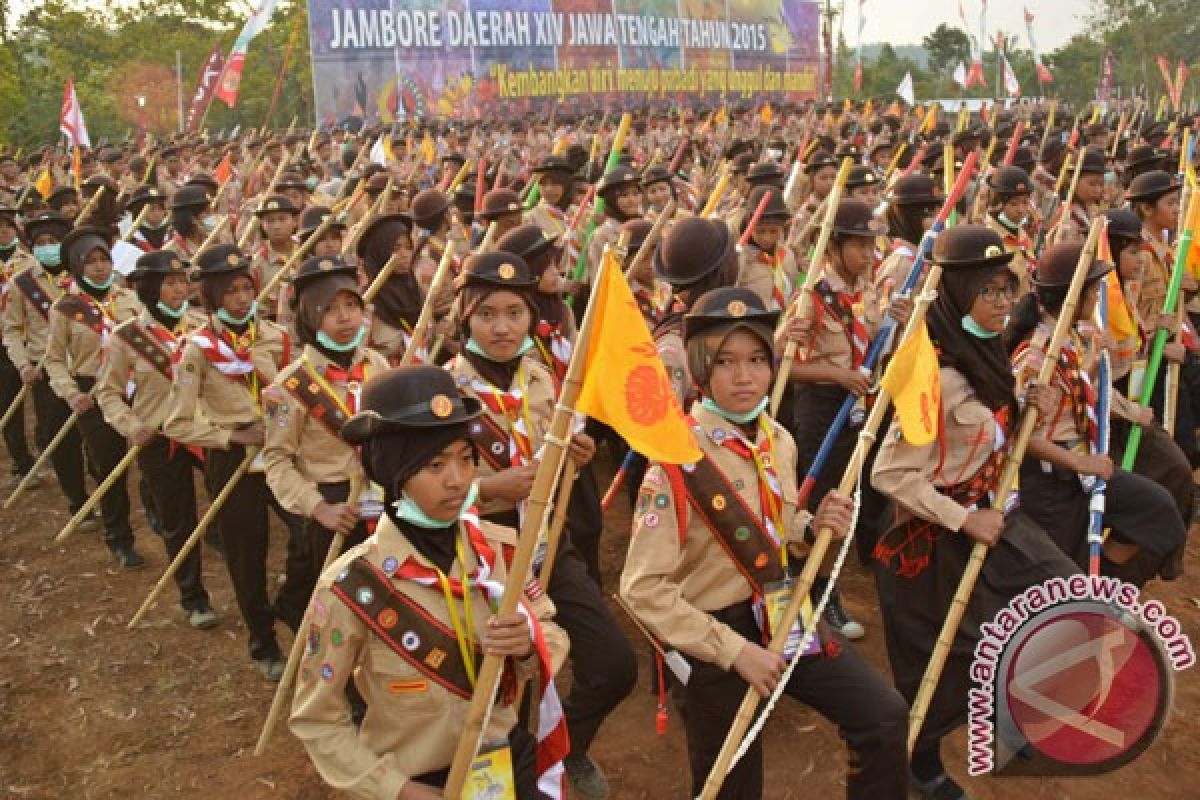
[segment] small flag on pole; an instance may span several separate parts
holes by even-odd
[[[941,417],[940,369],[938,359],[924,322],[898,347],[882,379],[882,386],[891,395],[903,437],[909,443],[915,446],[927,445],[935,440]]]
[[[91,147],[90,138],[86,126],[82,110],[77,97],[72,79],[68,79],[65,89],[60,116],[60,131],[67,137],[69,145],[77,149],[81,147]]]
[[[896,90],[896,94],[900,96],[910,106],[915,105],[915,99],[913,79],[910,71],[906,73]]]

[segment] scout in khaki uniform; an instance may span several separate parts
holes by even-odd
[[[1026,229],[1033,210],[1031,199],[1034,185],[1028,174],[1017,166],[996,168],[987,178],[990,201],[984,224],[1001,236],[1006,251],[1014,254],[1010,270],[1019,278],[1018,296],[1022,296],[1030,289],[1029,276],[1036,266],[1035,246]]]
[[[36,421],[35,438],[38,447],[45,447],[69,417],[71,409],[51,388],[40,365],[45,353],[49,329],[49,317],[52,304],[72,287],[73,281],[61,258],[61,241],[71,228],[70,221],[59,211],[43,211],[36,214],[26,223],[25,229],[36,264],[23,269],[15,275],[5,295],[4,309],[3,342],[9,358],[20,373],[23,383],[30,384]],[[72,428],[51,456],[52,466],[72,514],[82,506],[86,499],[81,438],[77,428]],[[86,520],[81,530],[94,529],[99,522],[94,517]]]
[[[505,691],[491,712],[482,740],[493,755],[467,778],[465,796],[514,797],[523,800],[563,797],[561,758],[568,748],[552,677],[567,655],[567,640],[553,620],[555,607],[530,575],[520,613],[500,618],[491,614],[507,575],[503,549],[516,546],[516,531],[480,519],[475,509],[477,456],[468,425],[482,414],[477,399],[459,396],[451,375],[435,367],[418,366],[386,371],[370,380],[363,393],[362,409],[342,428],[345,440],[362,451],[362,466],[370,480],[383,488],[384,514],[373,538],[345,553],[321,578],[300,632],[307,640],[290,717],[290,729],[301,740],[321,777],[331,786],[361,800],[439,799],[465,719],[483,653],[505,657],[507,680],[532,678],[541,736],[537,737],[519,724],[512,691]],[[344,689],[351,679],[368,704],[361,727],[354,727]],[[498,784],[505,788],[500,795],[482,792]]]
[[[686,684],[673,689],[687,732],[692,796],[701,790],[748,685],[766,697],[780,680],[786,661],[764,647],[772,635],[771,622],[786,604],[791,580],[812,536],[807,513],[796,507],[796,450],[789,433],[765,412],[774,372],[773,333],[779,314],[767,311],[752,291],[728,287],[709,292],[696,301],[685,320],[685,338],[691,371],[702,394],[691,414],[704,459],[685,468],[652,463],[643,480],[621,583],[621,596],[650,631],[686,656],[693,670]],[[904,798],[906,789],[905,735],[907,706],[893,688],[838,635],[823,625],[803,653],[788,653],[801,659],[784,691],[834,722],[851,750],[846,793],[851,798]],[[749,800],[764,796],[761,742],[757,740],[727,777],[719,798]],[[844,538],[852,519],[852,504],[832,492],[821,503],[813,528],[827,527]]]
[[[890,242],[889,251],[875,273],[874,287],[879,304],[888,303],[893,295],[901,290],[911,270],[924,235],[931,227],[942,204],[932,180],[921,172],[898,178],[893,186],[886,214],[886,219]],[[923,275],[918,278],[917,289],[922,285]]]
[[[145,252],[152,252],[163,248],[169,240],[170,228],[165,199],[154,185],[143,185],[135,190],[127,207],[132,219],[136,220],[144,208],[146,213],[141,223],[130,239],[131,243]]]
[[[522,209],[519,195],[511,189],[500,188],[488,191],[483,198],[483,203],[478,215],[481,225],[480,231],[486,231],[492,222],[496,222],[496,233],[493,241],[498,241],[502,236],[522,225]],[[484,234],[480,232],[479,236],[480,242]]]
[[[653,166],[644,170],[640,179],[640,183],[645,201],[647,212],[655,216],[661,213],[672,200],[678,200],[677,193],[669,171],[665,166]]]
[[[981,626],[1023,590],[1042,581],[1076,572],[1075,566],[1031,518],[1017,510],[1006,514],[992,510],[990,497],[1018,425],[1019,409],[1007,354],[1001,337],[1018,289],[1018,275],[998,233],[978,225],[960,225],[938,236],[933,258],[945,271],[926,322],[940,358],[941,401],[937,440],[924,446],[908,444],[895,421],[883,439],[870,480],[895,504],[895,512],[874,551],[879,595],[893,599],[881,605],[889,657],[898,690],[912,703],[962,573],[976,541],[992,546],[966,616],[959,630],[912,758],[913,784],[924,798],[966,798],[965,793],[944,770],[940,755],[940,740],[966,721],[970,669]],[[1027,397],[1041,409],[1054,406],[1056,392],[1031,386]]]
[[[872,339],[879,330],[883,310],[870,283],[876,237],[880,234],[871,208],[859,200],[842,200],[835,214],[824,269],[808,300],[800,305],[795,324],[804,330],[798,338],[797,358],[790,377],[795,384],[794,431],[801,476],[807,473],[848,392],[861,398],[869,392],[872,380],[862,367]],[[852,414],[835,442],[808,499],[808,509],[814,510],[822,497],[838,484],[853,449],[866,414],[861,404]],[[866,629],[846,614],[835,589],[826,608],[826,621],[850,639],[861,639]],[[903,328],[912,300],[895,295],[888,306]],[[860,516],[865,528],[874,522],[872,512]],[[814,582],[814,593],[823,591],[823,577]]]
[[[285,265],[298,245],[294,239],[301,209],[287,196],[276,195],[268,198],[254,212],[259,221],[259,231],[263,242],[256,251],[251,268],[257,283],[262,286],[271,280]],[[263,311],[269,319],[277,320],[280,304],[281,286],[288,280],[286,276],[263,302]]]
[[[429,272],[437,267],[430,267],[428,256],[415,252],[412,218],[402,214],[387,214],[372,220],[361,232],[356,245],[356,251],[366,285],[371,284],[394,256],[396,261],[391,275],[374,298],[371,304],[369,346],[397,364],[411,343],[413,330],[419,318],[426,295],[417,271]],[[441,319],[430,332],[445,334],[452,326],[442,315],[453,300],[452,286],[442,301],[442,309],[435,305],[435,318]],[[417,353],[415,363],[424,363],[433,341],[427,337],[425,347]]]
[[[796,262],[791,250],[785,245],[786,229],[792,215],[784,204],[781,191],[772,186],[755,187],[748,198],[741,228],[736,232],[740,235],[744,233],[764,195],[769,193],[768,203],[751,236],[750,241],[740,252],[737,286],[755,291],[768,309],[781,311],[786,308],[798,277]]]
[[[233,244],[212,246],[201,254],[192,277],[200,282],[207,309],[211,309],[206,325],[191,333],[177,366],[163,432],[168,437],[205,450],[205,481],[211,497],[219,493],[245,458],[248,448],[261,448],[264,438],[260,393],[291,360],[291,341],[278,325],[257,317],[254,299],[258,291],[250,272],[250,262]],[[240,612],[248,630],[250,655],[266,679],[278,681],[285,666],[274,633],[275,617],[297,630],[313,582],[300,519],[283,511],[269,492],[259,461],[239,481],[215,520]],[[267,599],[268,506],[274,506],[290,530],[285,581],[272,605]]]
[[[549,155],[532,170],[538,181],[539,203],[525,214],[525,222],[536,225],[544,231],[548,237],[561,239],[566,235],[569,224],[575,185],[574,171],[566,158],[558,155]],[[577,261],[582,244],[581,237],[582,231],[577,228],[564,243],[567,250],[566,263],[573,267]],[[580,287],[568,285],[563,291],[572,295]]]
[[[642,216],[642,192],[637,174],[631,167],[620,166],[602,177],[597,185],[596,196],[604,200],[604,220],[594,231],[588,246],[588,284],[592,283],[596,277],[606,245],[616,243],[619,236],[620,224]]]
[[[184,261],[190,261],[209,234],[217,225],[217,218],[210,208],[210,201],[204,189],[200,187],[184,187],[175,191],[170,200],[171,224],[173,232],[164,248],[171,250]]]
[[[793,233],[798,237],[832,189],[836,179],[839,163],[828,151],[817,149],[805,163],[804,171],[810,186],[809,194],[801,203],[793,223]],[[806,249],[810,246],[810,242],[796,242],[795,244]]]
[[[1097,259],[1087,275],[1069,342],[1065,342],[1053,385],[1062,393],[1058,404],[1046,417],[1040,418],[1019,473],[1022,508],[1047,531],[1062,550],[1083,570],[1088,565],[1088,503],[1095,476],[1107,481],[1104,527],[1111,530],[1102,560],[1102,571],[1139,586],[1157,575],[1169,580],[1180,575],[1178,556],[1185,544],[1186,528],[1167,489],[1143,476],[1116,468],[1112,457],[1097,453],[1097,426],[1094,414],[1095,393],[1089,373],[1093,370],[1096,354],[1079,335],[1077,322],[1093,318],[1102,278],[1113,266]],[[1048,341],[1083,246],[1079,242],[1054,245],[1043,253],[1033,277],[1035,292],[1023,298],[1014,311],[1009,334],[1014,345],[1012,358],[1018,381],[1040,369],[1040,351]]]
[[[52,210],[58,211],[73,221],[81,209],[77,190],[72,186],[60,186],[54,190],[46,201],[46,205]]]
[[[553,417],[556,393],[553,375],[535,359],[532,335],[537,308],[532,296],[536,284],[525,261],[515,254],[498,250],[466,259],[458,296],[465,347],[447,366],[462,394],[479,399],[486,411],[471,427],[482,459],[479,472],[480,512],[485,519],[518,528],[535,474],[543,436]],[[573,685],[563,704],[573,748],[566,767],[576,790],[589,798],[607,795],[607,781],[586,753],[606,716],[630,693],[636,681],[636,662],[631,648],[609,611],[597,583],[589,579],[586,563],[571,543],[569,524],[563,535],[547,593],[559,609],[557,620],[571,638]],[[590,463],[596,448],[590,436],[578,432],[571,437],[570,456],[581,468]],[[534,565],[539,571],[544,553],[540,547]]]
[[[1062,221],[1062,229],[1058,236],[1057,242],[1082,241],[1086,239],[1092,217],[1099,212],[1104,195],[1105,175],[1107,168],[1105,152],[1092,148],[1085,148],[1080,156],[1083,160],[1080,177],[1069,208],[1064,205],[1060,205],[1054,217],[1048,224],[1047,231],[1052,233],[1065,213],[1068,217]],[[1063,195],[1070,191],[1070,175],[1064,182]]]
[[[37,268],[37,262],[21,242],[16,221],[17,209],[0,207],[0,298],[6,298],[14,289],[12,282],[16,274],[27,269]],[[14,487],[32,467],[34,462],[26,440],[25,417],[24,412],[17,412],[3,429],[3,437],[9,454],[12,473],[11,483]],[[22,388],[21,371],[14,365],[5,348],[0,348],[0,406],[7,410]]]
[[[160,433],[166,415],[174,373],[174,357],[190,332],[204,323],[203,315],[188,308],[189,285],[186,265],[173,252],[157,251],[140,256],[130,276],[142,305],[141,314],[116,326],[106,348],[104,368],[94,396],[110,427],[134,445],[141,446],[137,459],[144,490],[149,492],[168,558],[173,560],[197,523],[193,470],[201,466],[196,453]],[[204,630],[218,624],[202,579],[201,548],[194,548],[174,576],[190,626]]]
[[[387,360],[365,346],[367,327],[355,269],[336,257],[312,257],[303,264],[292,282],[296,337],[304,347],[299,357],[283,370],[263,393],[266,421],[264,456],[267,484],[283,508],[304,519],[313,578],[318,575],[335,533],[346,535],[349,544],[357,544],[367,536],[367,521],[379,517],[379,498],[366,491],[350,505],[350,481],[358,469],[356,452],[339,437],[342,424],[357,412],[362,386],[374,375],[387,368]]]
[[[684,409],[689,408],[695,396],[695,386],[692,380],[682,338],[683,317],[686,312],[698,297],[710,290],[734,285],[738,272],[736,243],[730,229],[722,222],[694,217],[685,217],[674,223],[667,231],[653,257],[655,275],[672,290],[670,305],[653,333],[658,353],[663,362],[672,386]]]
[[[62,259],[76,280],[73,288],[54,303],[50,312],[45,367],[51,389],[74,411],[80,414],[77,425],[87,448],[89,470],[97,483],[104,480],[126,453],[124,438],[106,422],[92,394],[102,365],[103,349],[117,325],[138,315],[142,306],[132,291],[115,285],[117,274],[113,268],[106,230],[84,227],[75,229],[63,239]],[[101,501],[106,543],[119,565],[127,569],[140,568],[145,562],[134,548],[134,538],[129,518],[130,508],[126,482],[124,475],[106,493]]]

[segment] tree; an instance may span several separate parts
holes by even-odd
[[[943,22],[929,34],[923,38],[922,45],[929,54],[929,69],[936,74],[950,74],[959,62],[966,63],[970,61],[970,41],[968,35],[960,29],[950,27]]]

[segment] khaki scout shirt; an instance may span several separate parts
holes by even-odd
[[[1048,419],[1040,415],[1032,436],[1045,438],[1064,447],[1073,448],[1085,440],[1086,432],[1078,430],[1071,400],[1071,386],[1064,385],[1057,368],[1050,384],[1061,391],[1059,407]],[[1054,319],[1044,314],[1028,345],[1013,358],[1014,370],[1017,377],[1017,386],[1021,387],[1036,379],[1044,359],[1044,352],[1053,333]],[[1077,354],[1081,352],[1081,340],[1073,329],[1063,347],[1075,346]],[[1081,358],[1081,369],[1087,369],[1089,364]]]
[[[879,306],[885,310],[893,296],[901,291],[914,263],[917,249],[906,241],[897,238],[892,240],[892,246],[889,254],[876,270],[873,285]],[[923,266],[922,275],[918,280],[917,286],[919,290],[927,270],[927,264]]]
[[[225,375],[210,362],[191,336],[184,348],[181,362],[177,365],[166,418],[163,423],[163,434],[185,444],[207,448],[228,449],[233,430],[261,421],[259,392],[274,379],[290,357],[290,341],[284,329],[269,321],[258,318],[250,355],[256,371],[245,376]],[[210,319],[206,326],[218,332],[224,331],[224,327],[215,317]]]
[[[96,377],[101,367],[103,349],[111,335],[111,327],[136,317],[143,309],[136,295],[130,290],[113,285],[101,305],[110,328],[100,334],[81,321],[67,317],[61,310],[62,298],[50,310],[50,326],[45,359],[45,367],[50,385],[56,394],[69,404],[82,394],[76,381],[77,376]]]
[[[122,333],[139,326],[156,342],[162,342],[151,331],[164,328],[149,312],[144,311],[138,318],[129,320],[118,326],[108,343],[103,367],[95,389],[95,399],[109,425],[127,439],[143,427],[159,431],[167,413],[172,383],[170,379],[144,356],[133,349],[122,337]],[[205,318],[200,312],[188,310],[172,333],[176,340],[169,352],[171,356],[184,344],[189,333],[204,324]],[[127,391],[131,383],[134,388],[132,401],[127,400]]]
[[[283,253],[278,251],[267,241],[257,250],[250,268],[256,277],[258,289],[264,288],[286,264],[292,253]],[[288,276],[284,276],[276,285],[268,297],[263,300],[262,307],[273,317],[277,317],[283,290],[287,285]]]
[[[290,729],[303,743],[318,772],[329,785],[362,800],[394,800],[410,778],[448,767],[451,761],[471,704],[420,673],[372,632],[331,589],[335,576],[354,559],[361,556],[377,569],[385,572],[412,559],[427,568],[432,566],[385,515],[371,538],[342,555],[320,578],[300,630],[310,642],[300,666],[289,722]],[[554,605],[532,582],[526,596],[530,610],[539,619],[555,672],[564,663],[568,649],[567,635],[554,623]],[[443,626],[453,627],[441,587],[394,580],[393,585],[421,606]],[[498,556],[490,579],[503,583],[507,575],[500,548],[516,546],[516,531],[481,521],[481,529]],[[518,722],[512,705],[496,705],[484,733],[484,742],[505,738]],[[360,729],[355,730],[343,688],[351,676],[368,706]],[[471,597],[476,642],[480,641],[490,614],[484,593],[473,586]],[[535,671],[537,662],[532,656],[515,665],[519,675]],[[456,561],[448,577],[462,579],[462,565]],[[470,548],[464,548],[473,570],[477,564]]]
[[[604,220],[595,230],[588,246],[587,265],[587,283],[593,285],[598,274],[606,245],[616,245],[620,235],[620,223],[610,217]],[[567,277],[573,277],[574,263],[569,268]]]
[[[832,366],[847,369],[853,369],[853,352],[849,333],[836,315],[823,309],[820,313],[820,325],[812,327],[798,339],[797,358],[807,364]],[[881,320],[880,306],[874,289],[870,284],[866,276],[859,276],[853,286],[848,286],[830,264],[823,270],[822,277],[834,292],[861,292],[861,313],[868,337],[874,337],[880,328]],[[814,291],[809,293],[809,298],[799,303],[798,319],[816,320],[819,297]],[[859,317],[860,309],[856,304],[854,316]]]
[[[1035,263],[1032,259],[1035,245],[1023,228],[1019,229],[1017,234],[1012,233],[1008,228],[997,220],[993,215],[989,214],[985,219],[985,225],[1001,237],[1006,251],[1014,254],[1014,259],[1010,262],[1009,269],[1018,279],[1018,298],[1029,292],[1031,288],[1031,278]]]
[[[553,416],[556,399],[554,379],[549,370],[541,364],[532,353],[523,358],[512,388],[523,387],[527,401],[525,423],[533,455],[536,456],[542,444],[543,435],[549,428]],[[511,435],[512,422],[507,415],[493,413],[487,406],[484,397],[489,392],[478,389],[479,385],[491,386],[464,357],[458,356],[446,365],[455,379],[461,395],[478,398],[484,405],[484,411],[497,428]],[[480,514],[484,516],[512,510],[516,507],[504,500],[481,498],[479,504]],[[480,459],[476,475],[481,478],[496,474],[486,459]],[[502,454],[506,457],[509,450],[506,443]]]
[[[643,481],[634,515],[632,536],[620,584],[621,596],[653,634],[690,656],[729,670],[747,640],[710,614],[751,598],[753,589],[707,525],[683,498],[675,497],[663,466],[651,463]],[[699,446],[733,484],[740,498],[757,515],[763,514],[755,465],[714,440],[734,436],[729,421],[699,406],[693,410]],[[796,449],[791,435],[774,420],[768,420],[774,444],[775,469],[782,484],[784,526],[789,547],[795,554],[804,552],[803,535],[810,519],[806,511],[797,511]],[[680,531],[680,512],[686,515],[685,531]],[[705,503],[711,498],[696,498]]]
[[[735,286],[751,290],[760,297],[768,311],[781,311],[790,299],[798,277],[795,259],[790,249],[780,244],[776,250],[783,255],[778,260],[764,253],[757,247],[751,244],[741,250],[739,257],[739,270]],[[784,305],[777,300],[775,292],[777,282]]]
[[[16,283],[16,275],[8,285],[5,297],[3,320],[3,342],[11,361],[18,370],[36,365],[45,354],[49,331],[49,320]],[[53,300],[57,299],[74,284],[70,276],[65,270],[57,276],[50,276],[40,264],[21,271],[18,275],[29,273],[33,275],[41,291]]]
[[[333,391],[348,418],[357,409],[358,401],[354,399],[352,411],[350,395],[361,393],[361,385],[338,384],[327,378],[326,369],[335,364],[314,347],[306,344],[300,357],[282,370],[263,394],[265,426],[264,464],[268,486],[285,510],[310,518],[323,499],[317,484],[347,482],[359,469],[357,451],[330,430],[329,426],[312,416],[309,410],[285,384],[293,376],[308,382],[314,372],[322,378],[318,385]],[[354,365],[365,363],[363,384],[389,366],[383,356],[367,348],[359,348],[354,357]]]
[[[923,446],[912,445],[903,439],[897,420],[893,420],[876,458],[871,479],[873,486],[915,516],[953,531],[960,531],[969,511],[940,490],[969,481],[981,469],[996,447],[1004,441],[992,411],[979,400],[965,377],[954,368],[942,367],[940,371],[942,422],[938,440]]]

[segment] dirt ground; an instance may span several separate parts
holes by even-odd
[[[163,548],[136,514],[139,547],[149,564],[142,572],[125,573],[113,568],[98,533],[78,534],[61,547],[50,541],[69,517],[52,477],[9,512],[0,512],[0,798],[47,798],[292,798],[304,800],[335,797],[317,777],[298,742],[281,726],[264,758],[252,754],[274,687],[259,676],[245,653],[245,637],[222,560],[205,548],[205,578],[222,622],[214,631],[198,632],[187,627],[171,586],[137,631],[127,632],[125,624],[166,565]],[[1194,670],[1178,675],[1175,710],[1164,735],[1136,762],[1108,776],[1059,780],[998,778],[966,779],[963,731],[954,738],[945,762],[976,798],[1158,799],[1200,797],[1200,675]],[[592,753],[608,774],[615,798],[682,798],[689,795],[681,724],[673,714],[666,736],[655,735],[647,644],[617,610],[641,657],[640,685],[604,726]],[[844,790],[844,751],[831,727],[809,710],[785,701],[769,724],[766,739],[767,799],[842,797]],[[1200,542],[1192,542],[1188,576],[1172,584],[1153,584],[1145,594],[1161,600],[1194,639],[1200,630]],[[853,564],[843,582],[847,606],[869,629],[861,648],[874,664],[886,671],[882,631],[872,582]],[[622,498],[608,514],[603,557],[607,589],[615,586],[628,535],[628,508]],[[275,526],[271,562],[277,572],[284,552],[282,528]],[[290,642],[281,624],[282,646]]]

